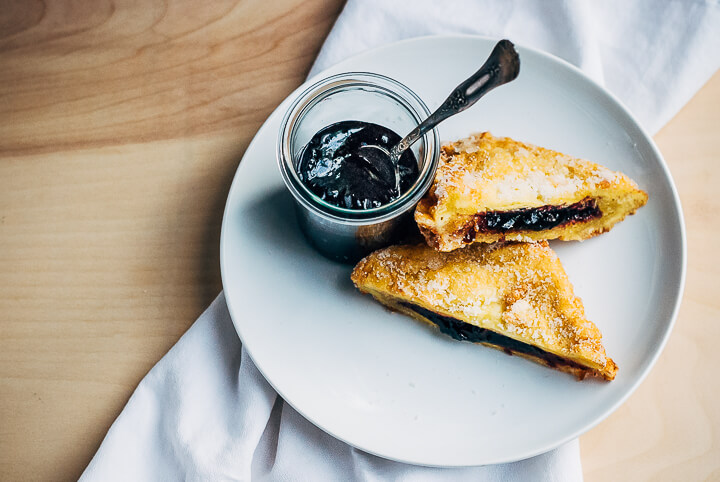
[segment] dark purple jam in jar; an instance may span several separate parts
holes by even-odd
[[[300,179],[309,190],[326,202],[342,208],[358,210],[377,208],[393,201],[409,190],[419,176],[418,162],[410,149],[406,150],[399,159],[397,172],[387,153],[401,140],[400,136],[392,130],[377,124],[360,121],[342,121],[328,126],[317,132],[302,150],[297,170]],[[381,149],[368,148],[375,146]]]

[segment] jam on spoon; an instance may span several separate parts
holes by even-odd
[[[365,149],[366,146],[378,147],[388,151],[401,140],[401,136],[389,129],[377,124],[360,121],[349,120],[331,124],[316,133],[302,151],[297,171],[301,181],[316,195],[328,203],[342,208],[362,210],[380,207],[393,201],[409,190],[419,176],[418,161],[410,148],[404,151],[400,157],[396,167],[392,160],[378,149]]]

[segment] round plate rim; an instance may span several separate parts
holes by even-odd
[[[668,182],[677,216],[674,220],[679,231],[681,251],[680,276],[676,288],[672,311],[661,339],[644,368],[622,396],[593,419],[565,436],[532,450],[497,460],[486,460],[479,462],[440,464],[429,463],[411,458],[402,458],[377,452],[371,447],[366,447],[355,443],[316,422],[290,400],[284,396],[282,391],[266,376],[261,367],[255,364],[252,350],[243,339],[238,320],[242,320],[240,313],[229,297],[225,297],[231,320],[244,348],[263,377],[285,402],[314,425],[331,436],[351,446],[373,455],[398,462],[430,467],[466,467],[507,463],[526,459],[542,454],[559,447],[585,433],[596,426],[616,410],[630,397],[649,374],[666,345],[677,319],[685,287],[687,266],[687,251],[686,230],[681,202],[673,179],[665,160],[653,139],[624,104],[614,95],[576,66],[558,57],[538,49],[514,42],[520,49],[531,51],[546,61],[571,71],[611,101],[614,107],[620,110],[640,133],[651,149],[664,177]],[[352,63],[362,58],[374,56],[386,49],[391,49],[403,44],[428,41],[439,41],[463,39],[496,43],[500,39],[479,35],[463,34],[431,35],[408,38],[380,46],[358,53],[311,76],[286,97],[273,111],[258,129],[246,150],[236,170],[227,197],[221,226],[220,249],[220,267],[223,290],[227,292],[226,257],[225,252],[228,247],[226,223],[228,223],[231,198],[239,178],[244,159],[253,149],[261,132],[277,117],[282,115],[282,109],[293,99],[308,86],[325,76],[342,64]]]

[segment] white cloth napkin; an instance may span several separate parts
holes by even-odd
[[[720,66],[720,4],[712,0],[555,0],[456,0],[436,1],[350,0],[329,35],[313,67],[311,74],[363,50],[407,38],[435,34],[480,34],[494,38],[507,38],[517,43],[549,52],[575,65],[618,97],[630,110],[645,129],[654,134],[676,114]]]
[[[462,469],[425,468],[388,461],[359,451],[327,435],[283,402],[255,368],[236,335],[222,293],[162,360],[143,379],[82,476],[82,481],[255,480],[394,480],[417,481],[433,480],[574,481],[583,479],[577,440],[541,456],[510,464]],[[553,53],[580,67],[621,99],[652,134],[665,124],[720,67],[720,7],[714,1],[612,0],[595,1],[481,0],[430,1],[349,0],[317,58],[313,73],[364,49],[409,37],[445,33],[472,33],[508,39]]]

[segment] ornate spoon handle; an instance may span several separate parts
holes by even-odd
[[[395,165],[402,154],[406,150],[428,131],[444,120],[470,107],[488,92],[494,88],[514,80],[519,75],[520,60],[512,42],[505,39],[497,43],[487,60],[479,70],[453,90],[446,100],[433,113],[393,147],[390,154],[392,160]]]

